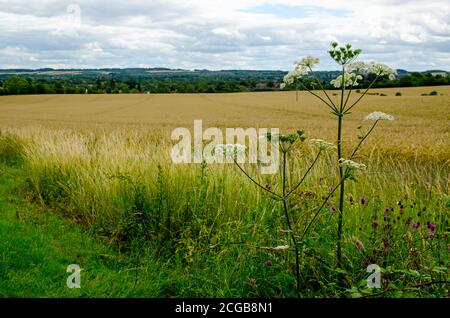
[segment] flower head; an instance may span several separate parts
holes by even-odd
[[[325,150],[334,149],[337,147],[333,144],[328,142],[321,139],[311,139],[311,142],[315,144],[320,150]]]
[[[375,220],[374,219],[372,223],[372,227],[375,231],[379,225],[379,221],[376,219]]]
[[[351,169],[359,169],[363,170],[367,168],[366,164],[358,163],[348,159],[340,158],[339,161],[339,165],[342,167],[347,167]]]
[[[302,58],[303,59],[297,61],[294,63],[295,67],[295,69],[300,70],[302,70],[312,68],[317,65],[320,61],[320,60],[321,59],[309,56],[308,57]]]
[[[269,259],[267,260],[266,260],[264,264],[266,267],[270,267],[272,264],[271,260]]]
[[[373,120],[371,121],[386,120],[391,121],[395,120],[394,116],[381,112],[377,111],[371,113],[365,117],[365,120]]]
[[[350,73],[352,72],[356,72],[358,74],[365,74],[368,72],[369,64],[366,63],[361,61],[357,61],[359,62],[354,62],[349,64],[345,66],[345,70]]]
[[[334,205],[333,204],[330,208],[331,213],[332,212],[336,212],[337,210],[336,206]]]
[[[349,73],[345,72],[344,75],[344,81],[342,75],[340,75],[335,79],[330,82],[330,84],[334,86],[336,88],[340,88],[343,84],[345,87],[352,86],[357,86],[359,85],[358,81],[363,79],[364,78],[360,75],[355,73]],[[344,82],[344,84],[341,83]]]
[[[240,155],[245,153],[245,151],[246,147],[240,144],[217,144],[214,149],[216,154],[217,155],[221,155],[223,154],[228,156],[232,156],[233,158],[237,155]]]
[[[380,64],[374,63],[373,62],[368,65],[368,72],[371,73],[375,74],[378,76],[389,76],[389,79],[395,79],[395,77],[396,71],[384,64]]]
[[[367,203],[367,199],[363,196],[362,196],[359,201],[359,202],[361,205],[365,205]]]

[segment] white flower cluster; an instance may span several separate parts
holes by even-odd
[[[395,71],[387,65],[383,64],[370,63],[368,66],[368,73],[373,73],[379,76],[384,76],[388,75],[390,80],[391,80],[395,79],[396,71]]]
[[[287,72],[289,73],[285,76],[283,80],[285,85],[290,85],[292,84],[299,78],[303,75],[305,75],[301,73],[296,70],[292,70],[294,71]]]
[[[320,60],[321,59],[309,56],[299,60],[294,63],[295,67],[295,70],[297,70],[300,72],[305,73],[304,76],[308,71],[308,69],[311,69],[317,65],[320,61]]]
[[[294,62],[294,70],[291,71],[284,77],[283,82],[280,86],[281,89],[285,89],[286,85],[290,85],[294,83],[296,80],[305,75],[307,75],[311,68],[318,64],[320,60],[317,58],[311,57],[309,56]]]
[[[357,86],[360,84],[356,81],[364,79],[361,75],[353,73],[349,73],[345,72],[344,75],[344,79],[343,81],[342,79],[342,75],[340,75],[335,79],[330,82],[335,88],[339,88],[342,87],[342,82],[344,81],[344,85],[345,87],[352,86]]]
[[[358,74],[366,74],[369,68],[369,64],[366,63],[361,61],[357,61],[359,62],[354,62],[347,65],[345,67],[346,72],[352,73],[350,72],[355,72]]]
[[[219,144],[215,146],[214,150],[216,154],[216,155],[220,155],[224,154],[228,156],[233,156],[241,154],[244,154],[245,152],[246,147],[244,145],[238,144]]]
[[[395,120],[394,116],[381,112],[376,111],[378,112],[373,112],[366,116],[365,119],[366,120],[370,120],[374,121],[383,120],[393,121]]]
[[[328,142],[321,139],[311,139],[311,142],[315,144],[320,150],[324,150],[333,149],[337,147],[333,144]]]
[[[339,165],[343,167],[347,167],[353,169],[359,169],[363,170],[366,169],[367,166],[364,164],[355,162],[349,159],[340,158],[339,161]]]

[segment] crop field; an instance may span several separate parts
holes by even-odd
[[[290,155],[286,181],[278,175],[261,175],[255,165],[245,163],[244,168],[258,182],[278,193],[284,181],[292,188],[318,153],[308,140],[318,138],[335,143],[337,126],[328,108],[306,92],[281,92],[214,94],[33,95],[0,97],[0,171],[2,175],[0,213],[14,225],[0,227],[0,249],[9,252],[0,257],[0,296],[131,297],[318,297],[448,297],[449,212],[450,140],[450,86],[430,87],[375,89],[345,118],[343,152],[348,153],[358,142],[358,132],[369,127],[364,117],[375,110],[393,115],[395,120],[380,123],[364,144],[357,158],[368,166],[347,184],[342,242],[342,264],[336,264],[336,233],[338,196],[331,191],[338,185],[338,172],[332,164],[337,159],[334,151],[321,156],[303,184],[287,201],[292,217],[288,227],[283,218],[283,207],[248,179],[235,164],[173,164],[170,157],[172,130],[181,126],[193,130],[194,120],[203,120],[203,127],[279,128],[283,134],[304,129],[307,139]],[[83,268],[82,288],[68,290],[64,284],[67,264],[77,263]],[[382,268],[381,288],[367,289],[368,264],[376,264]],[[295,278],[295,259],[289,236],[298,232],[299,278]],[[357,99],[362,93],[355,91],[350,98]],[[323,208],[319,208],[329,193],[329,198]],[[333,90],[328,94],[337,99]]]

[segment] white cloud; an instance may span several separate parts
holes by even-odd
[[[180,0],[126,1],[87,0],[71,1],[41,0],[0,0],[0,67],[46,67],[52,65],[64,65],[68,67],[92,67],[113,66],[117,67],[154,66],[221,69],[225,68],[290,69],[293,60],[305,55],[316,55],[322,58],[321,69],[335,69],[325,52],[331,39],[351,43],[363,49],[362,57],[387,63],[394,67],[415,70],[434,68],[450,69],[450,6],[447,0],[341,0],[334,1],[316,0],[311,6],[311,1],[301,0],[230,0],[221,2],[206,0],[184,1]],[[67,10],[70,4],[77,4],[81,11],[79,17],[75,15],[76,10]]]

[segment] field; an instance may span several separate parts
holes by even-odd
[[[247,179],[234,164],[172,164],[170,132],[177,127],[193,128],[194,119],[203,119],[203,127],[254,127],[279,128],[284,134],[304,129],[308,138],[319,138],[334,142],[337,126],[327,108],[311,95],[301,91],[297,102],[295,91],[227,94],[38,95],[0,97],[0,153],[2,184],[3,235],[20,247],[36,240],[28,250],[24,247],[16,251],[4,241],[0,263],[0,296],[17,296],[222,297],[296,297],[295,265],[292,247],[287,250],[277,250],[272,247],[291,245],[281,206]],[[373,90],[344,122],[344,153],[357,143],[358,126],[368,127],[363,117],[374,111],[382,111],[395,116],[395,121],[382,122],[365,143],[358,159],[369,167],[347,186],[343,241],[343,263],[337,266],[335,256],[337,214],[333,209],[339,199],[334,194],[300,244],[300,265],[301,297],[448,297],[450,134],[450,86]],[[331,153],[320,159],[305,182],[288,203],[292,214],[293,232],[302,232],[338,178],[337,171],[330,167],[336,155]],[[315,151],[307,139],[292,156],[288,171],[288,185],[296,184],[314,157]],[[65,286],[65,267],[73,262],[84,268],[82,289],[68,290]],[[377,264],[383,269],[381,289],[366,289],[367,264]],[[263,184],[269,184],[274,191],[280,191],[282,183],[278,175],[259,175],[256,167],[246,164],[245,169]],[[432,238],[429,229],[429,223],[437,226]],[[28,270],[38,264],[38,273]],[[46,240],[56,247],[50,251]],[[352,98],[357,99],[361,93],[354,92]]]

